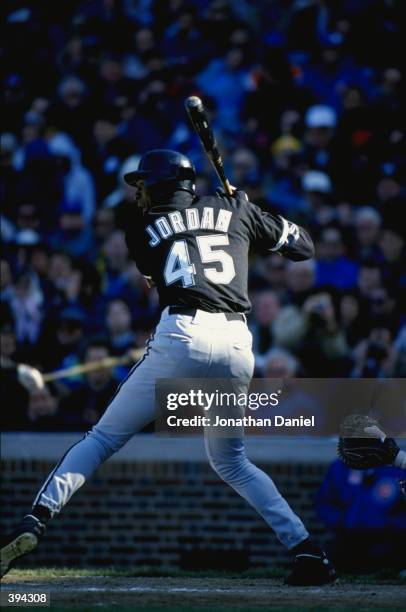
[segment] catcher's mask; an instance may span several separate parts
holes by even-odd
[[[160,197],[170,194],[177,190],[183,190],[194,194],[194,184],[196,176],[195,168],[190,160],[185,156],[175,151],[162,149],[156,149],[148,152],[142,156],[137,170],[124,174],[124,179],[129,185],[137,187],[138,192],[144,190],[144,196],[139,195],[138,201],[145,201],[145,194],[155,200]]]

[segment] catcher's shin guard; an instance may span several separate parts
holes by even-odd
[[[0,556],[1,578],[9,571],[16,559],[25,555],[36,548],[46,529],[46,525],[37,518],[32,515],[26,515],[21,521],[17,527],[12,533],[2,544]]]

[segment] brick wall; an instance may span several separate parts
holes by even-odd
[[[217,477],[206,462],[199,460],[183,461],[132,460],[128,457],[106,463],[97,473],[72,499],[59,519],[51,523],[46,536],[37,553],[26,560],[25,565],[86,566],[137,566],[144,565],[162,567],[220,566],[238,568],[266,566],[287,561],[286,553],[266,524],[247,503]],[[323,537],[323,531],[313,512],[313,497],[325,473],[326,462],[294,460],[279,462],[257,460],[258,465],[271,473],[276,483],[294,509],[316,535]],[[8,530],[30,507],[32,500],[47,474],[54,465],[54,461],[42,459],[14,458],[6,456],[2,462],[1,508],[3,529]]]

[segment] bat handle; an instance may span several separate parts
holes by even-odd
[[[226,178],[224,181],[223,186],[224,184],[224,188],[227,194],[228,195],[232,196],[233,194],[233,190],[230,183],[228,179]]]

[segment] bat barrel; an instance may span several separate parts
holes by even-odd
[[[226,192],[230,195],[232,194],[232,189],[225,175],[222,163],[222,160],[214,134],[209,124],[202,101],[198,96],[190,96],[185,101],[185,108],[192,124],[199,137],[204,149],[210,160]]]

